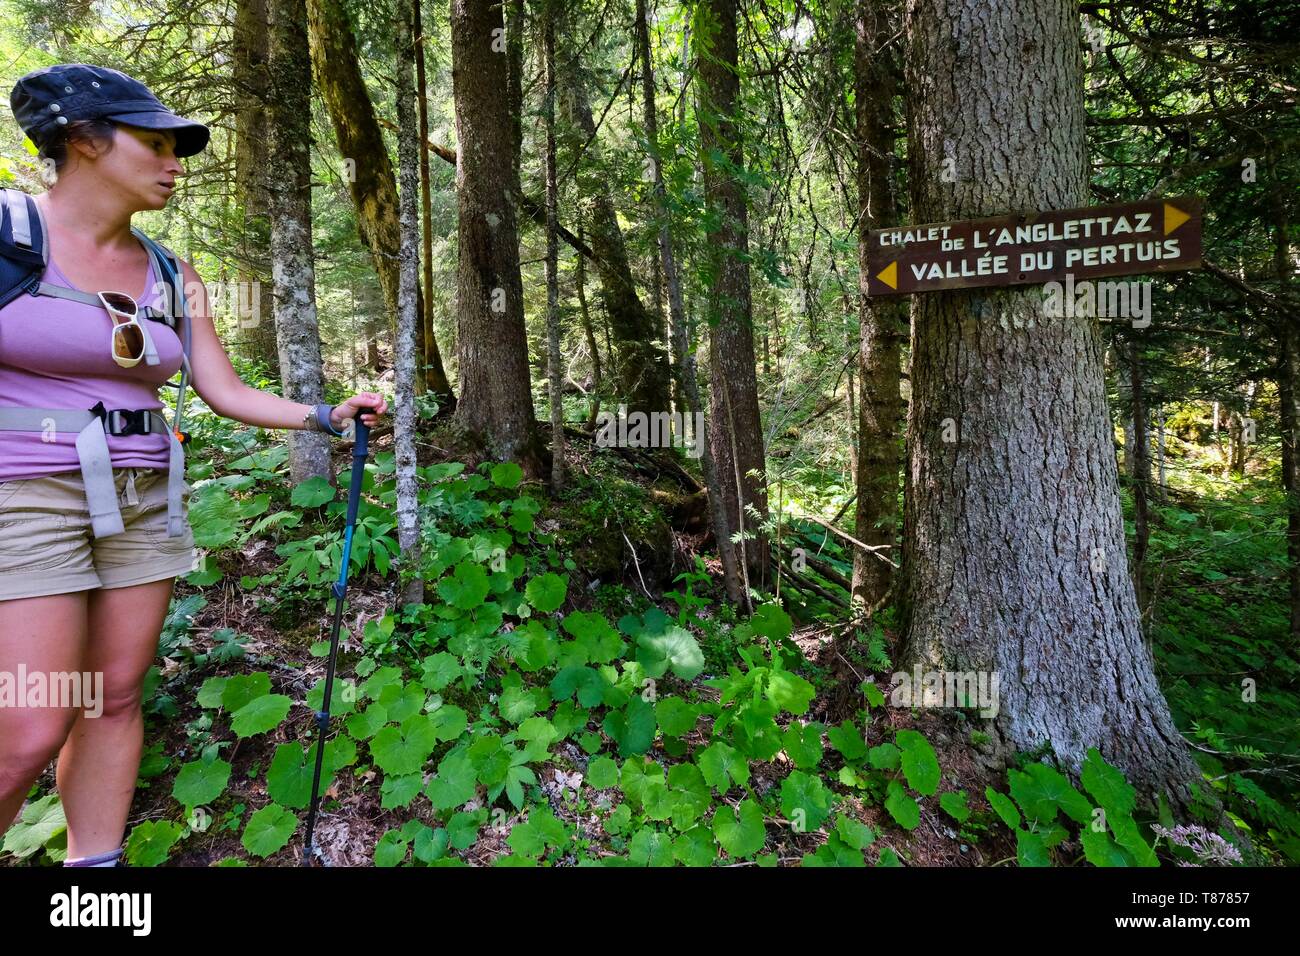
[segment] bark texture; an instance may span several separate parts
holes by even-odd
[[[454,93],[457,134],[458,263],[457,330],[460,353],[458,423],[481,438],[494,458],[517,461],[531,478],[542,477],[541,457],[530,383],[517,232],[519,185],[518,167],[513,163],[512,122],[508,109],[506,55],[501,7],[470,0],[451,0],[451,17]]]
[[[902,412],[900,392],[900,365],[901,331],[907,319],[904,299],[867,297],[869,230],[897,224],[898,212],[892,176],[894,149],[893,116],[897,63],[886,45],[894,34],[885,0],[858,0],[855,45],[855,96],[858,143],[857,183],[859,208],[859,392],[857,430],[855,536],[866,545],[895,547],[900,519],[898,497],[901,466],[898,427]],[[877,555],[893,555],[892,551],[870,554],[855,548],[851,589],[854,600],[872,610],[886,599],[892,579],[892,565]]]
[[[421,549],[418,497],[415,400],[416,388],[416,331],[422,320],[418,303],[419,271],[417,198],[419,186],[419,163],[420,147],[414,79],[416,39],[418,35],[417,8],[408,0],[398,3],[397,107],[400,190],[400,241],[397,343],[395,359],[394,438],[399,546],[405,567],[412,570],[402,597],[402,604],[423,602],[423,577],[419,574]]]
[[[1044,319],[1041,290],[983,289],[913,296],[908,498],[905,506],[904,661],[938,669],[994,671],[1000,676],[1000,710],[990,728],[1003,753],[1049,745],[1062,765],[1076,773],[1088,747],[1096,746],[1147,798],[1164,791],[1183,810],[1198,774],[1156,681],[1151,655],[1143,642],[1133,584],[1128,569],[1103,375],[1101,335],[1095,318]],[[1081,47],[1077,7],[1066,0],[1027,0],[1009,5],[974,0],[909,0],[907,18],[912,210],[917,223],[971,218],[1013,211],[1083,206],[1087,201]]]
[[[236,300],[239,325],[246,356],[266,364],[272,376],[280,376],[278,349],[275,332],[270,243],[266,103],[270,86],[267,0],[239,0],[236,9],[233,42],[233,85],[237,109],[235,117],[235,200],[242,214],[240,255],[236,277],[240,291]],[[252,315],[243,314],[245,305]]]
[[[706,199],[712,225],[708,238],[713,276],[708,305],[710,317],[710,385],[709,440],[718,471],[730,529],[754,536],[740,546],[749,585],[762,588],[768,580],[769,547],[756,524],[768,518],[764,445],[757,389],[748,252],[747,197],[739,175],[744,163],[741,125],[737,122],[740,93],[736,24],[736,0],[709,0],[696,6],[692,32],[697,59],[698,106]],[[745,512],[746,506],[752,506],[758,517]]]
[[[687,412],[692,416],[702,410],[691,332],[685,313],[682,285],[671,235],[661,161],[654,90],[654,74],[644,0],[637,0],[636,13],[637,44],[642,64],[642,89],[645,133],[649,151],[656,214],[659,218],[657,237],[660,265],[668,299],[670,338],[678,387]],[[701,463],[708,492],[711,524],[722,565],[724,586],[729,600],[739,605],[747,603],[725,508],[725,499],[712,450],[706,442],[702,450]],[[590,347],[595,351],[594,337],[589,335]],[[706,436],[696,436],[695,441],[703,441]]]
[[[315,294],[314,258],[311,227],[310,142],[310,66],[304,0],[271,0],[272,25],[270,35],[271,95],[266,106],[270,133],[271,248],[275,297],[276,326],[283,396],[292,401],[315,405],[323,400],[323,373]],[[294,483],[318,476],[334,481],[329,458],[329,437],[321,432],[299,430],[289,431],[290,471]]]

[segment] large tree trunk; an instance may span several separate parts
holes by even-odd
[[[390,316],[396,316],[400,309],[400,231],[397,188],[393,169],[370,96],[360,72],[353,30],[340,0],[308,0],[312,57],[316,81],[329,112],[341,155],[348,164],[349,184],[361,236],[370,251],[382,287]],[[423,322],[417,326],[417,346],[425,361],[417,363],[417,389],[422,392],[426,389],[450,400],[451,390],[436,341],[426,341]]]
[[[693,33],[695,40],[701,143],[706,198],[713,226],[708,236],[712,274],[708,307],[710,315],[710,441],[720,479],[729,527],[748,536],[741,546],[744,569],[752,587],[765,587],[768,575],[769,547],[757,524],[768,518],[764,445],[757,389],[748,256],[747,204],[744,186],[734,172],[744,168],[742,132],[735,119],[740,109],[735,0],[710,0],[695,7]],[[747,505],[757,511],[757,519],[744,511]],[[714,154],[726,157],[723,166],[714,161]]]
[[[1062,765],[1077,774],[1088,747],[1095,746],[1148,798],[1166,792],[1177,809],[1186,809],[1198,771],[1163,699],[1141,631],[1137,604],[1128,568],[1103,374],[1101,336],[1095,318],[1044,319],[1041,290],[1030,288],[938,292],[913,296],[909,487],[905,510],[905,663],[936,669],[995,672],[1000,680],[1000,710],[989,726],[1001,754],[1049,745]],[[1066,0],[990,4],[984,0],[910,0],[907,19],[912,219],[920,223],[1083,205],[1088,196],[1078,6]],[[944,175],[947,156],[955,161],[956,182]]]
[[[691,333],[685,312],[682,289],[670,229],[658,135],[658,120],[655,103],[653,65],[644,0],[637,0],[636,15],[637,44],[642,64],[642,90],[645,131],[654,186],[655,211],[659,221],[658,236],[659,260],[668,297],[670,337],[683,413],[693,416],[702,411]],[[743,585],[725,508],[725,498],[712,450],[705,442],[702,447],[701,463],[709,498],[711,524],[723,571],[724,588],[730,601],[743,607],[748,601]],[[697,434],[693,440],[704,443],[705,436]]]
[[[416,444],[417,424],[415,409],[417,350],[416,331],[422,320],[418,304],[419,272],[417,199],[419,186],[419,136],[414,81],[415,45],[420,34],[417,7],[409,0],[398,3],[398,47],[396,97],[400,186],[400,233],[399,286],[395,366],[394,423],[398,534],[407,583],[401,599],[403,604],[422,603],[424,594],[420,563],[421,557]]]
[[[270,61],[272,91],[267,103],[267,119],[270,135],[271,248],[275,296],[275,312],[283,397],[292,401],[314,405],[323,399],[323,372],[316,306],[310,182],[310,66],[304,0],[271,0]],[[288,435],[291,479],[296,483],[318,475],[334,482],[329,455],[330,436],[314,431],[291,430]]]
[[[614,205],[603,175],[583,177],[581,191],[588,204],[588,236],[601,282],[601,293],[608,317],[615,350],[615,376],[618,388],[630,411],[668,412],[670,400],[670,371],[665,353],[658,341],[659,334],[656,316],[641,302],[630,267],[623,235],[618,223]],[[599,164],[597,133],[577,58],[573,57],[571,64],[560,75],[566,87],[561,97],[568,122],[579,135],[573,144],[575,149],[586,147],[581,166]]]
[[[239,292],[235,311],[246,357],[266,364],[271,375],[278,378],[280,371],[273,310],[269,213],[266,101],[269,89],[268,55],[268,21],[266,0],[238,0],[234,26],[232,81],[237,108],[235,118],[235,199],[242,216],[237,278]]]
[[[857,177],[859,212],[858,241],[860,301],[859,310],[860,345],[858,358],[860,391],[857,428],[855,536],[866,545],[894,548],[899,520],[898,491],[900,469],[898,427],[903,408],[900,395],[900,329],[906,321],[905,302],[898,298],[871,298],[867,297],[869,230],[897,224],[899,218],[889,162],[894,155],[893,110],[897,64],[884,47],[894,33],[885,0],[858,0],[855,51],[855,94],[858,147]],[[890,552],[868,553],[855,548],[852,581],[852,597],[870,610],[885,600],[891,581],[892,563],[882,559]]]
[[[452,70],[458,144],[457,183],[459,241],[457,319],[460,354],[458,423],[481,438],[494,458],[517,461],[529,477],[542,478],[540,446],[531,392],[517,233],[517,207],[520,193],[518,168],[512,160],[512,122],[508,107],[501,7],[472,0],[451,0]]]

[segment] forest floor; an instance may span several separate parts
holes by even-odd
[[[278,747],[289,742],[314,744],[314,715],[307,693],[323,679],[333,602],[324,589],[268,584],[287,564],[275,545],[287,536],[275,525],[220,552],[221,580],[199,586],[178,579],[152,699],[146,707],[145,755],[127,829],[177,819],[176,779],[180,770],[217,744],[231,771],[218,799],[192,813],[167,865],[249,865],[244,832],[250,815],[273,804],[267,776]],[[1245,484],[1231,502],[1218,502],[1190,483],[1154,504],[1151,560],[1161,600],[1148,617],[1160,675],[1180,727],[1196,738],[1203,765],[1221,772],[1218,787],[1241,821],[1273,845],[1270,858],[1297,853],[1295,814],[1286,808],[1289,779],[1268,776],[1297,746],[1284,729],[1296,712],[1295,667],[1279,644],[1283,614],[1278,598],[1284,562],[1273,534],[1260,535],[1260,523],[1276,522],[1276,504]],[[991,769],[982,735],[961,710],[865,706],[859,689],[865,680],[889,688],[895,635],[888,614],[868,633],[848,627],[834,604],[782,589],[805,673],[816,691],[802,720],[864,728],[867,748],[890,743],[900,730],[918,730],[933,747],[943,774],[937,792],[916,798],[920,821],[908,830],[894,824],[880,797],[830,748],[821,763],[842,815],[871,828],[859,864],[964,867],[1016,864],[1018,842],[985,799],[986,787],[1006,791],[1005,771]],[[689,682],[665,674],[664,689],[698,701],[719,701],[718,691],[704,682],[725,675],[737,655],[729,637],[737,617],[702,573],[686,583],[705,540],[691,476],[638,455],[610,455],[577,441],[570,463],[574,486],[557,500],[544,495],[529,563],[565,556],[570,581],[563,611],[642,614],[654,606],[670,617],[689,611],[709,665]],[[468,864],[489,865],[512,854],[508,836],[544,802],[581,849],[551,856],[560,865],[628,855],[628,838],[607,823],[626,789],[593,787],[586,779],[591,760],[619,749],[593,718],[583,746],[563,738],[532,766],[531,801],[512,807],[502,796],[486,807],[482,789],[461,811],[489,810],[491,818],[455,856]],[[315,841],[328,865],[373,865],[384,837],[411,826],[440,827],[439,816],[428,800],[390,804],[386,777],[365,759],[336,773],[322,800]],[[236,736],[200,700],[205,681],[256,673],[269,674],[271,691],[293,701],[286,718],[268,732]],[[375,622],[398,614],[393,580],[370,571],[349,582],[340,657],[340,678],[355,678]],[[799,832],[782,815],[767,812],[766,861],[798,865],[825,844],[824,832]],[[770,761],[753,761],[750,793],[770,807],[793,766],[784,749]],[[843,556],[825,536],[791,522],[791,541],[802,533],[823,562],[822,592],[831,599]],[[422,448],[421,468],[451,467],[466,457],[452,436],[434,434]],[[1216,674],[1254,674],[1270,693],[1259,708],[1241,707],[1235,677],[1224,687]],[[301,860],[303,834],[299,831],[259,863],[291,867]],[[1080,863],[1085,855],[1077,837],[1065,837],[1053,853],[1062,864]],[[670,769],[682,756],[657,737],[645,756]],[[697,754],[711,739],[699,724],[679,740]],[[954,793],[969,811],[959,821],[940,800]],[[391,435],[380,434],[372,455],[391,454]],[[54,791],[53,765],[38,783],[38,795]],[[348,448],[340,446],[337,471],[346,475]],[[0,867],[40,861],[4,855]]]

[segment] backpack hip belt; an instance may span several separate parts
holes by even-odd
[[[183,347],[174,429],[160,410],[105,409],[101,401],[90,409],[38,409],[23,407],[0,407],[0,431],[77,433],[76,444],[94,536],[101,539],[125,531],[117,499],[106,435],[168,434],[170,442],[168,478],[168,538],[183,537],[185,530],[182,500],[185,472],[184,447],[188,437],[181,429],[190,370],[191,333],[190,320],[182,286],[180,261],[171,251],[132,227],[131,232],[146,250],[164,289],[165,313],[149,307],[140,310],[144,318],[163,322],[176,331]],[[28,196],[18,190],[0,189],[0,309],[22,293],[53,296],[103,307],[97,296],[39,281],[49,259],[48,234],[40,209]],[[156,365],[159,360],[151,337],[143,324],[147,364]]]
[[[102,402],[88,410],[39,409],[9,407],[0,409],[0,430],[76,433],[76,445],[94,537],[101,538],[123,533],[124,526],[118,503],[106,435],[165,434],[170,437],[170,455],[168,475],[168,537],[181,537],[185,530],[182,502],[184,467],[184,453],[182,444],[160,410],[141,410],[105,409]]]

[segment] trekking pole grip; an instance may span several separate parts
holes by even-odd
[[[357,411],[354,421],[355,436],[350,490],[347,517],[347,525],[350,527],[355,524],[359,503],[361,486],[363,481],[365,460],[368,456],[368,438],[369,428],[362,420],[362,414],[373,414],[372,408],[362,408]]]

